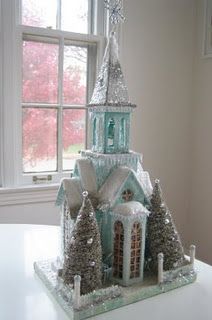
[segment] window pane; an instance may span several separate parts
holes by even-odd
[[[69,109],[65,109],[67,110],[63,110],[63,170],[69,170],[73,168],[75,159],[79,157],[79,153],[78,152],[83,149],[85,149],[85,110]]]
[[[88,0],[62,0],[61,17],[61,29],[63,30],[80,33],[88,33]]]
[[[25,173],[30,172],[57,171],[57,110],[53,109],[29,108],[23,108],[23,170]]]
[[[63,70],[64,68],[63,83],[63,100],[64,104],[80,105],[84,105],[86,102],[86,87],[87,65],[87,48],[80,47],[76,46],[67,46],[67,44],[64,48],[64,65]]]
[[[57,28],[56,27],[57,4],[57,0],[22,0],[22,24],[39,27]]]
[[[58,87],[58,45],[56,44],[28,41],[23,41],[23,94],[23,102],[57,103]]]

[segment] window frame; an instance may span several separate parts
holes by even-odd
[[[95,59],[96,70],[95,75],[98,72],[99,64],[102,58],[105,43],[106,25],[105,13],[103,0],[93,0],[92,16],[91,19],[95,15],[97,18],[97,26],[93,27],[94,34],[79,34],[61,30],[26,26],[20,24],[21,14],[21,0],[0,0],[1,8],[1,26],[0,39],[4,45],[0,51],[0,68],[2,68],[0,83],[0,91],[2,91],[0,113],[1,124],[0,133],[0,150],[1,154],[0,161],[0,186],[5,187],[15,187],[34,184],[32,180],[35,175],[44,177],[49,174],[53,176],[51,183],[58,183],[61,178],[65,176],[70,176],[70,171],[65,173],[59,172],[23,173],[22,170],[22,75],[21,71],[22,55],[22,43],[23,35],[29,35],[51,37],[59,39],[67,39],[74,42],[79,41],[91,44],[96,44],[97,50],[97,57],[89,57],[94,61],[89,61],[87,65],[94,64]],[[93,83],[90,87],[94,86],[94,76],[88,73],[88,83],[93,79]],[[90,130],[87,116],[86,125],[86,139]],[[87,102],[92,93],[92,88],[87,94]],[[86,146],[88,146],[90,141],[85,140]]]

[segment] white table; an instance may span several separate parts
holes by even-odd
[[[51,226],[21,225],[0,225],[0,320],[67,320],[68,318],[64,312],[51,296],[43,285],[34,273],[33,264],[35,260],[50,258],[57,256],[59,251],[58,239],[59,233],[59,228]],[[167,293],[156,296],[146,300],[105,313],[91,319],[106,320],[151,320],[155,319],[160,320],[212,320],[212,267],[199,261],[195,264],[199,271],[197,281],[194,283]]]

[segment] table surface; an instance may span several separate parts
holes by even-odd
[[[26,225],[10,225],[2,224],[0,228],[0,320],[69,320],[67,316],[34,273],[33,266],[33,261],[52,258],[58,255],[59,249],[59,228],[52,226]],[[198,277],[195,283],[174,290],[106,313],[89,319],[108,320],[129,320],[130,318],[134,320],[146,319],[151,320],[156,319],[171,320],[212,320],[212,267],[199,261],[195,261],[195,265],[198,271]]]

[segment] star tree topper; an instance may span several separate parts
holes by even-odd
[[[109,12],[109,18],[112,25],[117,25],[119,23],[124,21],[125,19],[125,18],[122,13],[123,9],[123,0],[104,0],[106,10],[107,8]]]

